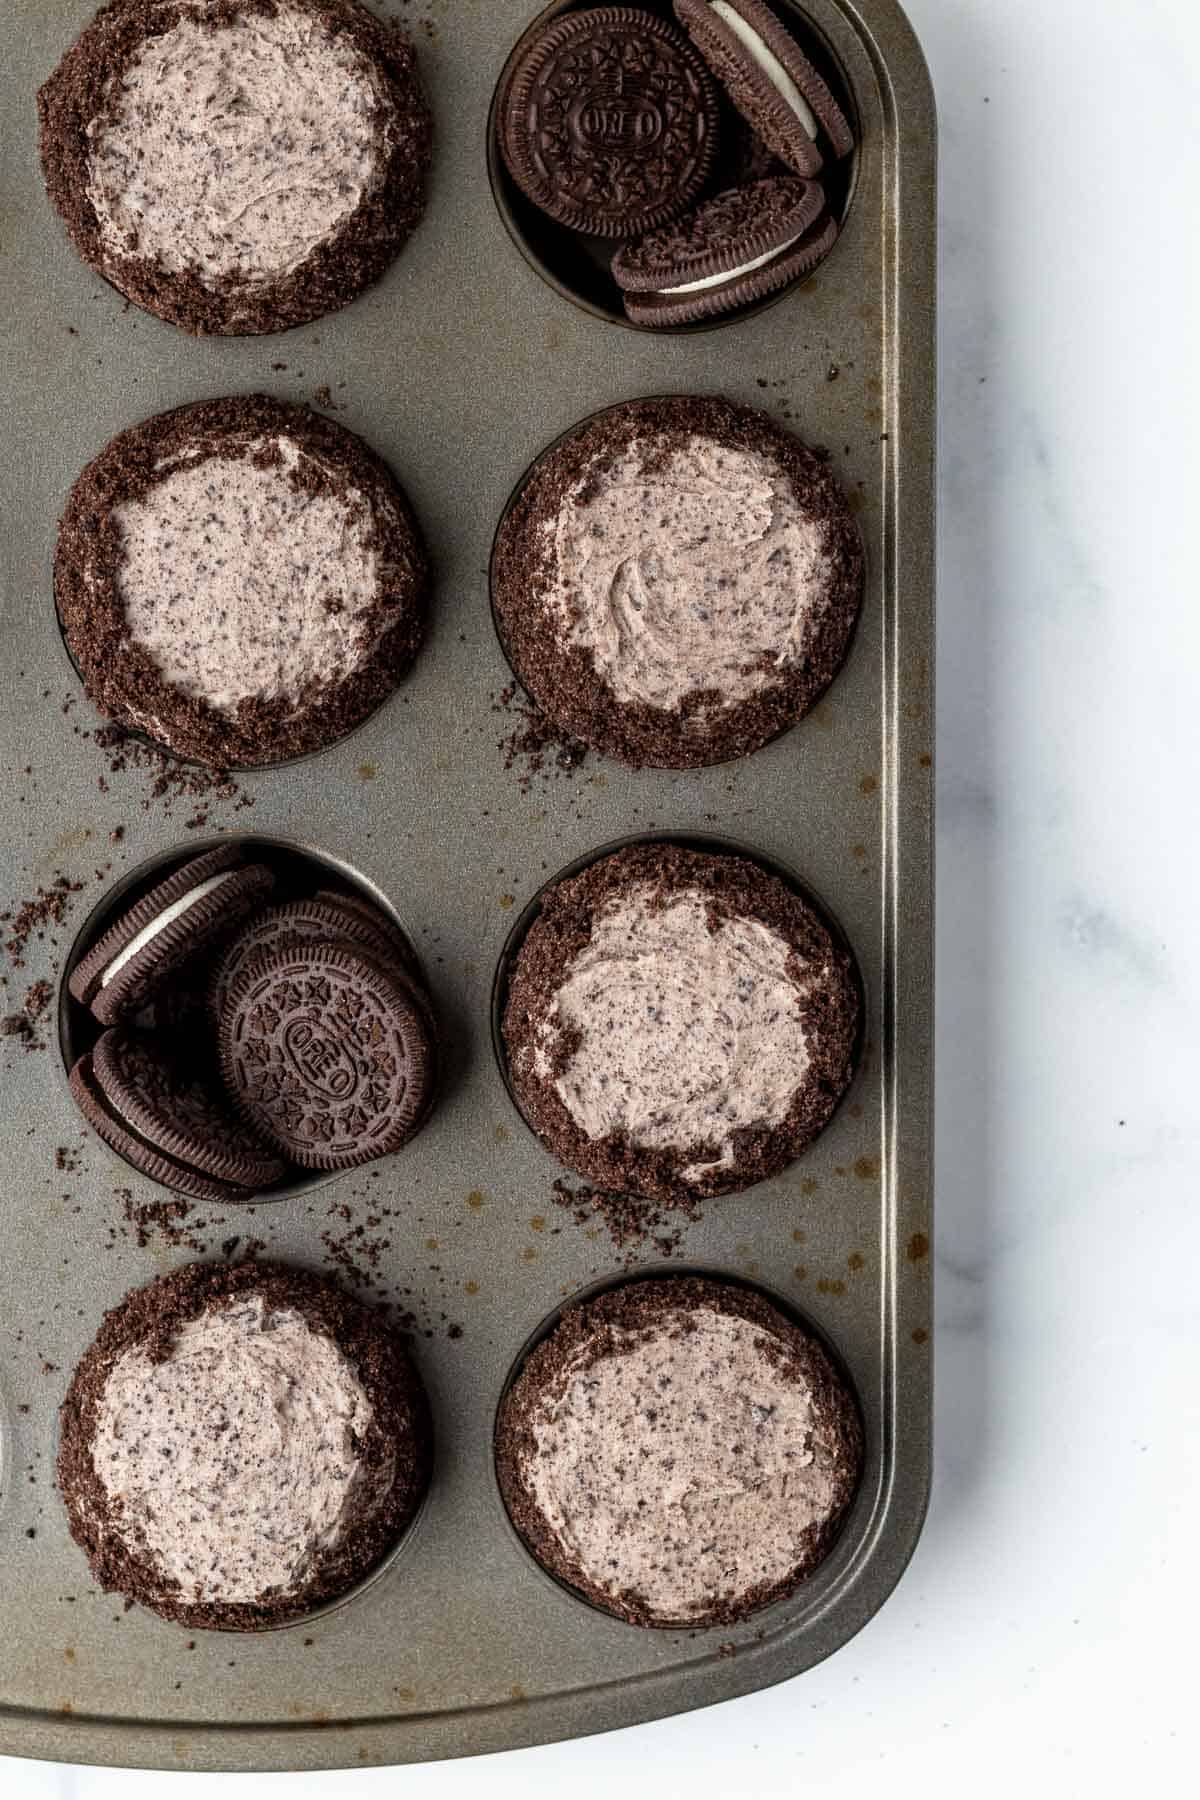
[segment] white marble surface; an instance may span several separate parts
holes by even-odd
[[[1200,666],[1200,588],[1189,538],[1200,502],[1193,432],[1197,393],[1200,10],[1192,0],[910,0],[938,87],[942,140],[942,503],[939,657],[939,1156],[937,1250],[937,1479],[931,1515],[913,1566],[886,1609],[847,1649],[798,1681],[709,1712],[577,1744],[419,1770],[305,1777],[169,1777],[3,1764],[0,1791],[16,1800],[203,1795],[367,1800],[610,1794],[785,1796],[806,1789],[873,1796],[882,1777],[902,1794],[1087,1793],[1192,1791],[1197,1583],[1200,1193],[1200,935],[1197,931]]]

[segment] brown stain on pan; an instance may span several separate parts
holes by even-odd
[[[923,1260],[929,1255],[929,1238],[923,1233],[917,1232],[910,1237],[907,1248],[907,1257],[909,1261],[915,1263]]]
[[[83,848],[94,836],[91,826],[80,826],[61,833],[52,848],[51,855],[65,854],[74,849]]]

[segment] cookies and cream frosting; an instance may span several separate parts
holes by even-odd
[[[813,618],[826,603],[831,566],[822,527],[804,510],[779,466],[759,451],[730,447],[695,432],[668,450],[650,441],[635,441],[610,465],[581,479],[542,529],[550,535],[554,574],[546,602],[566,642],[583,648],[617,701],[671,710],[703,693],[713,708],[729,707],[759,692],[801,658]]]
[[[786,1579],[805,1560],[806,1535],[839,1507],[842,1489],[833,1442],[818,1429],[812,1388],[763,1349],[776,1342],[754,1322],[707,1307],[667,1310],[650,1328],[633,1330],[603,1322],[532,1405],[527,1421],[537,1448],[523,1469],[524,1482],[563,1549],[591,1583],[614,1596],[635,1595],[659,1623],[683,1622],[710,1609],[715,1598],[733,1600]]]
[[[113,255],[134,255],[174,273],[192,271],[208,286],[227,279],[260,285],[286,278],[341,228],[381,179],[392,115],[367,57],[329,27],[316,9],[282,0],[269,13],[251,9],[218,19],[207,0],[197,0],[166,31],[147,36],[88,128],[88,195],[105,248]]]
[[[376,1493],[385,1493],[394,1471],[385,1466],[367,1468],[360,1447],[373,1415],[370,1401],[353,1367],[332,1339],[318,1333],[293,1309],[270,1309],[261,1295],[211,1307],[178,1327],[167,1358],[156,1362],[144,1345],[133,1345],[115,1361],[99,1398],[90,1455],[96,1476],[120,1511],[122,1535],[190,1602],[248,1603],[301,1588],[317,1558],[336,1543],[346,1520]]]
[[[245,700],[284,701],[299,706],[316,686],[342,680],[376,648],[380,627],[367,623],[377,607],[380,586],[370,507],[358,490],[312,492],[291,477],[305,451],[288,436],[235,440],[203,458],[188,452],[140,497],[117,505],[112,516],[120,535],[123,555],[115,576],[131,642],[144,650],[169,685],[229,715]]]
[[[552,1085],[574,1123],[593,1141],[621,1134],[639,1148],[690,1151],[702,1146],[709,1152],[681,1171],[684,1180],[697,1180],[735,1162],[735,1133],[751,1126],[773,1127],[785,1120],[810,1063],[802,1012],[804,992],[790,945],[766,924],[738,916],[714,924],[706,897],[696,889],[658,898],[654,885],[643,882],[608,903],[594,921],[590,938],[565,971],[550,1014],[541,1021],[532,1053],[534,1072]]]

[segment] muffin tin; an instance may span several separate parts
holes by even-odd
[[[125,1765],[266,1769],[396,1763],[548,1741],[682,1711],[796,1675],[845,1642],[887,1598],[918,1538],[929,1481],[931,1119],[934,112],[921,53],[893,0],[805,0],[804,11],[841,70],[860,128],[853,204],[834,252],[811,280],[765,311],[713,331],[659,336],[616,329],[541,281],[508,238],[487,178],[486,117],[504,60],[536,11],[530,0],[378,7],[414,28],[439,128],[428,219],[384,280],[347,311],[281,337],[196,341],[131,309],[78,263],[40,187],[32,94],[94,10],[92,0],[13,0],[5,96],[12,148],[0,177],[11,242],[1,357],[9,413],[0,611],[7,703],[0,718],[2,911],[62,874],[83,884],[53,945],[35,937],[0,1000],[8,1013],[35,979],[58,980],[79,926],[119,879],[226,832],[269,837],[326,856],[393,907],[421,955],[444,1029],[448,1064],[440,1105],[420,1137],[386,1163],[253,1209],[227,1208],[208,1245],[254,1234],[273,1256],[321,1264],[321,1233],[388,1208],[378,1276],[416,1316],[415,1351],[435,1414],[438,1468],[415,1542],[349,1601],[299,1629],[255,1635],[189,1634],[93,1590],[52,1485],[57,1403],[104,1309],[191,1250],[121,1232],[121,1188],[139,1205],[166,1198],[83,1132],[70,1101],[52,1028],[37,1054],[0,1040],[7,1132],[0,1191],[8,1229],[0,1273],[0,1751]],[[863,1068],[833,1123],[803,1159],[774,1182],[706,1205],[666,1269],[702,1268],[762,1284],[826,1335],[852,1376],[866,1419],[868,1471],[832,1556],[790,1600],[727,1632],[642,1631],[600,1615],[534,1566],[509,1526],[491,1468],[492,1424],[506,1372],[568,1294],[625,1273],[624,1255],[553,1202],[558,1169],[520,1122],[489,1044],[489,995],[512,922],[550,876],[604,844],[649,830],[728,838],[795,873],[837,919],[855,948],[869,996]],[[56,517],[78,469],[123,425],[187,400],[253,389],[332,405],[400,474],[430,542],[437,582],[430,639],[403,690],[350,738],[318,758],[240,778],[241,798],[156,798],[144,773],[111,773],[58,632],[49,575]],[[828,453],[857,506],[870,561],[864,611],[846,668],[807,720],[750,759],[697,772],[632,772],[602,760],[521,783],[498,745],[520,722],[497,698],[511,678],[489,618],[487,566],[495,525],[516,481],[552,438],[600,406],[662,391],[717,391],[760,406]]]

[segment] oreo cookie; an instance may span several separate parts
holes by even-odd
[[[837,238],[837,224],[826,210],[824,192],[817,182],[784,175],[729,190],[701,204],[691,215],[618,251],[611,268],[622,294],[626,313],[635,324],[673,326],[714,318],[766,297],[812,271],[823,259]]]
[[[244,864],[238,845],[221,846],[186,863],[129,908],[74,967],[68,980],[69,992],[107,1027],[137,1014],[190,959],[213,946],[237,925],[274,887],[274,875],[264,864]]]
[[[207,1082],[160,1036],[120,1028],[106,1031],[70,1071],[70,1089],[80,1109],[101,1138],[144,1175],[176,1191],[207,1201],[242,1201],[285,1178],[286,1164],[236,1117],[218,1089]]]
[[[320,889],[315,896],[315,900],[355,916],[385,943],[388,953],[412,978],[423,998],[427,999],[421,967],[415,952],[404,933],[387,915],[358,895],[329,889]]]
[[[429,1016],[403,975],[369,951],[345,944],[316,942],[270,950],[253,960],[235,976],[223,1006],[219,1038],[220,1062],[226,1089],[241,1113],[295,1164],[308,1169],[348,1169],[398,1150],[424,1123],[433,1102],[436,1081],[435,1050]]]
[[[634,8],[605,7],[562,15],[533,35],[510,73],[498,114],[499,148],[514,181],[545,214],[567,228],[607,239],[632,238],[685,212],[701,195],[716,165],[720,98],[705,63],[681,31],[664,19]]]
[[[674,13],[737,108],[775,155],[800,176],[816,175],[828,155],[837,160],[853,150],[853,135],[843,112],[825,82],[790,31],[763,0],[674,0]]]
[[[414,955],[398,930],[389,929],[381,913],[344,895],[324,890],[313,898],[286,902],[266,909],[249,920],[228,945],[214,966],[209,984],[208,1001],[211,1017],[220,1025],[236,976],[271,950],[296,948],[304,944],[328,943],[367,949],[381,964],[387,965],[424,1006],[424,997],[411,978],[417,973]]]

